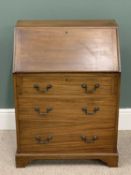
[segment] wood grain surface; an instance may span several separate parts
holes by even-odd
[[[17,20],[16,27],[86,27],[84,26],[89,27],[113,27],[117,28],[118,26],[118,25],[115,20],[19,20],[18,22]]]
[[[16,167],[21,167],[25,166],[34,159],[99,159],[111,166],[118,166],[117,142],[118,128],[119,103],[120,89],[120,55],[118,33],[118,26],[114,20],[91,20],[69,21],[17,21],[15,32],[13,68],[14,89],[16,116],[17,142]]]
[[[75,95],[80,96],[97,96],[101,97],[102,95],[105,96],[115,95],[117,91],[116,84],[117,86],[118,78],[118,73],[106,73],[108,74],[100,73],[85,73],[81,74],[75,73],[54,73],[56,74],[50,73],[41,73],[36,74],[18,74],[17,77],[17,85],[19,93],[19,95],[26,96],[56,96],[60,95],[61,96],[65,96],[69,95],[71,96]],[[52,85],[52,88],[49,89],[48,92],[43,92],[43,91],[48,85]],[[86,84],[87,86],[87,93],[84,88],[82,88],[82,84]],[[99,86],[95,91],[91,92],[97,84],[99,84]],[[39,86],[39,90],[35,88],[34,89],[34,85],[38,85]]]
[[[20,145],[20,150],[23,152],[33,152],[54,153],[60,153],[64,152],[69,153],[73,153],[78,152],[76,153],[93,152],[113,152],[114,144],[113,131],[115,130],[111,129],[96,129],[94,130],[88,129],[88,125],[84,124],[74,124],[73,127],[67,125],[63,123],[54,122],[46,123],[37,121],[33,122],[29,121],[31,122],[21,122],[20,127],[20,136],[21,140]],[[50,136],[52,136],[52,140],[47,143],[37,143],[36,139],[34,138],[38,137],[41,137],[41,139],[45,140]],[[81,136],[85,136],[89,139],[89,143],[85,143],[81,138]],[[97,140],[91,141],[93,140],[91,140],[93,136],[97,136]]]
[[[73,72],[88,72],[92,71],[95,72],[99,72],[103,71],[105,72],[112,71],[116,72],[119,71],[119,56],[117,52],[119,46],[117,44],[117,34],[116,29],[111,27],[105,28],[91,28],[85,27],[83,28],[77,27],[23,27],[18,27],[15,31],[15,35],[14,58],[14,65],[13,72]]]

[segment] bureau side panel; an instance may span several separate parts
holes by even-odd
[[[18,110],[19,112],[18,107],[18,102],[17,98],[18,94],[17,81],[17,74],[13,74],[13,80],[14,90],[14,94],[15,108],[15,114],[16,126],[16,130],[17,144],[17,153],[21,151],[18,150],[20,150],[19,145],[20,147],[20,142],[19,131],[20,133],[19,122],[18,117],[19,113]]]
[[[116,96],[116,100],[117,102],[116,107],[116,111],[115,126],[115,134],[114,132],[115,136],[114,139],[115,137],[114,144],[114,151],[117,152],[117,147],[118,133],[118,129],[119,115],[119,111],[120,97],[120,85],[121,77],[121,73],[118,73],[117,77],[116,86],[117,91]]]

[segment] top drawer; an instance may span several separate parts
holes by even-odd
[[[61,96],[67,95],[88,96],[94,96],[92,95],[99,96],[103,95],[106,96],[113,95],[115,94],[117,89],[117,85],[118,75],[114,73],[113,74],[87,73],[60,73],[43,73],[41,74],[18,74],[16,78],[17,91],[19,95],[28,96]]]

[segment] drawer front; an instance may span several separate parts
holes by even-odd
[[[59,121],[68,123],[71,122],[73,123],[74,121],[79,123],[81,122],[85,122],[90,123],[90,127],[114,127],[116,115],[116,100],[113,98],[72,98],[70,99],[69,97],[63,98],[38,98],[24,97],[19,99],[18,101],[19,105],[18,109],[19,113],[19,119],[22,120],[31,120],[52,121]]]
[[[47,124],[43,122],[21,122],[20,125],[20,151],[23,152],[32,152],[53,153],[76,153],[97,152],[112,152],[114,147],[114,130],[112,129],[100,129],[90,130],[84,123],[82,126],[78,125],[68,126],[59,124],[58,122],[56,123],[52,122]]]
[[[91,73],[85,74],[66,74],[62,73],[64,74],[28,74],[18,75],[17,78],[17,82],[18,94],[20,95],[27,96],[34,95],[38,96],[44,95],[42,96],[62,95],[79,95],[86,96],[90,95],[91,96],[95,95],[96,96],[100,96],[102,95],[107,96],[112,95],[116,93],[117,75],[115,74],[89,74]]]

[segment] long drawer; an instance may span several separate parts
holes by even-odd
[[[56,122],[57,123],[52,123],[44,124],[44,122],[40,122],[36,121],[38,122],[20,122],[20,151],[23,152],[28,152],[28,153],[32,152],[53,153],[76,153],[97,152],[112,152],[114,148],[114,139],[113,132],[114,134],[114,129],[98,129],[90,130],[86,124],[80,125],[68,126],[63,123],[62,125]]]
[[[44,73],[46,74],[21,74],[17,76],[17,87],[18,95],[29,96],[55,96],[69,95],[74,96],[72,95],[87,96],[102,96],[100,95],[108,96],[116,94],[117,78],[118,74],[89,74],[91,73],[85,74],[74,74],[76,73],[68,74],[65,73],[61,74],[56,74],[58,73],[52,74],[48,73],[50,74]]]
[[[114,127],[116,118],[116,100],[113,98],[72,98],[68,97],[64,98],[41,98],[37,97],[33,98],[29,98],[23,97],[24,98],[19,98],[18,101],[19,107],[18,105],[19,116],[18,116],[20,120],[31,120],[52,121],[57,121],[66,122],[68,123],[72,121],[73,122],[86,122],[90,123],[90,127],[102,126],[103,127]]]

